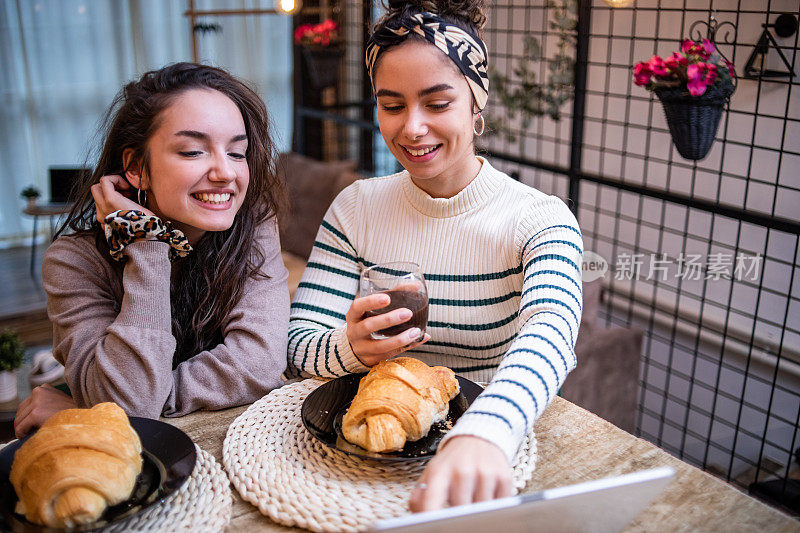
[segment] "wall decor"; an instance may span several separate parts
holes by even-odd
[[[798,27],[798,20],[794,14],[784,13],[777,17],[776,21],[771,24],[761,24],[764,29],[745,65],[744,72],[744,77],[749,79],[768,78],[791,78],[795,76],[795,72],[775,38],[769,30],[773,28],[779,37],[786,38],[796,34]],[[771,48],[776,51],[785,69],[777,70],[765,68]]]
[[[715,138],[724,107],[735,90],[736,77],[733,64],[720,56],[714,43],[708,39],[698,42],[687,39],[681,44],[681,50],[664,59],[654,54],[649,61],[636,64],[633,69],[634,83],[654,92],[662,104],[673,143],[682,157],[691,160],[701,160],[708,154]]]

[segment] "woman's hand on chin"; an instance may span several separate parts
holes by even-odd
[[[152,212],[128,197],[129,195],[135,197],[134,193],[135,189],[120,175],[106,175],[101,178],[99,182],[91,187],[91,191],[95,202],[97,218],[100,223],[104,224],[106,216],[113,212],[120,210],[135,210],[143,212],[147,215],[153,216]]]
[[[406,322],[412,317],[411,311],[404,308],[398,309],[372,317],[366,316],[367,312],[386,307],[389,303],[389,297],[385,294],[373,294],[368,296],[355,299],[346,315],[346,332],[348,340],[355,356],[366,366],[371,367],[384,360],[391,358],[426,342],[432,337],[426,333],[420,341],[420,329],[412,328],[390,338],[378,340],[372,338],[370,333]]]
[[[505,455],[499,447],[481,438],[465,435],[455,437],[445,443],[430,462],[420,478],[409,500],[409,509],[413,512],[429,511],[447,507],[511,496],[513,488],[512,470]]]

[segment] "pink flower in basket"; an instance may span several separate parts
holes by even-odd
[[[714,43],[707,39],[703,39],[701,43],[698,43],[687,39],[682,42],[681,50],[684,54],[697,56],[707,61],[716,51]]]
[[[307,24],[303,24],[297,27],[294,33],[294,42],[299,45],[306,46],[310,45],[323,46],[329,46],[338,39],[338,32],[339,28],[337,23],[330,19],[328,19],[317,25]]]
[[[703,95],[711,87],[732,87],[735,76],[735,71],[732,64],[721,58],[718,54],[714,43],[705,38],[702,42],[695,42],[687,39],[682,42],[680,52],[674,52],[668,57],[664,59],[657,55],[652,56],[647,62],[639,62],[633,68],[634,83],[649,90],[666,89],[683,89],[693,96]]]
[[[641,62],[634,66],[634,78],[635,84],[640,86],[644,86],[648,85],[651,81],[653,74],[648,63]]]
[[[649,61],[649,67],[654,75],[664,77],[669,75],[670,73],[664,60],[655,54]]]
[[[700,160],[707,156],[714,141],[723,111],[724,104],[735,90],[735,72],[733,66],[720,55],[712,41],[705,39],[699,42],[684,39],[679,50],[664,59],[655,54],[647,62],[639,62],[633,68],[634,83],[656,93],[663,107],[666,120],[673,142],[680,155],[688,160]]]
[[[672,56],[664,60],[665,63],[668,70],[673,71],[677,70],[681,67],[686,67],[688,64],[688,59],[683,55],[677,52],[673,52]]]
[[[692,96],[699,96],[703,94],[709,85],[713,84],[717,77],[717,66],[707,63],[697,63],[687,66],[687,73],[688,79],[687,86],[689,91]]]

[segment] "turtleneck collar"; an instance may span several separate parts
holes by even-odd
[[[485,158],[478,157],[481,163],[481,169],[474,179],[463,189],[452,198],[434,198],[414,184],[407,170],[403,172],[402,183],[403,190],[409,202],[422,214],[436,218],[446,218],[459,215],[483,204],[502,187],[502,174],[493,168]]]

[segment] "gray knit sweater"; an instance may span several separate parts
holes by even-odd
[[[180,416],[199,409],[221,409],[254,401],[281,384],[281,375],[285,368],[289,301],[286,281],[287,273],[282,261],[275,222],[270,220],[260,228],[255,237],[266,258],[262,270],[269,278],[248,279],[241,299],[231,313],[223,332],[225,341],[212,349],[198,353],[172,370],[172,361],[176,343],[171,331],[170,286],[171,263],[168,258],[168,244],[156,241],[138,241],[126,247],[127,260],[121,276],[96,249],[93,236],[64,236],[56,240],[46,252],[43,263],[43,284],[48,297],[48,315],[54,326],[54,355],[65,367],[66,380],[78,405],[88,406],[105,401],[115,401],[130,415],[157,418],[161,415]]]

